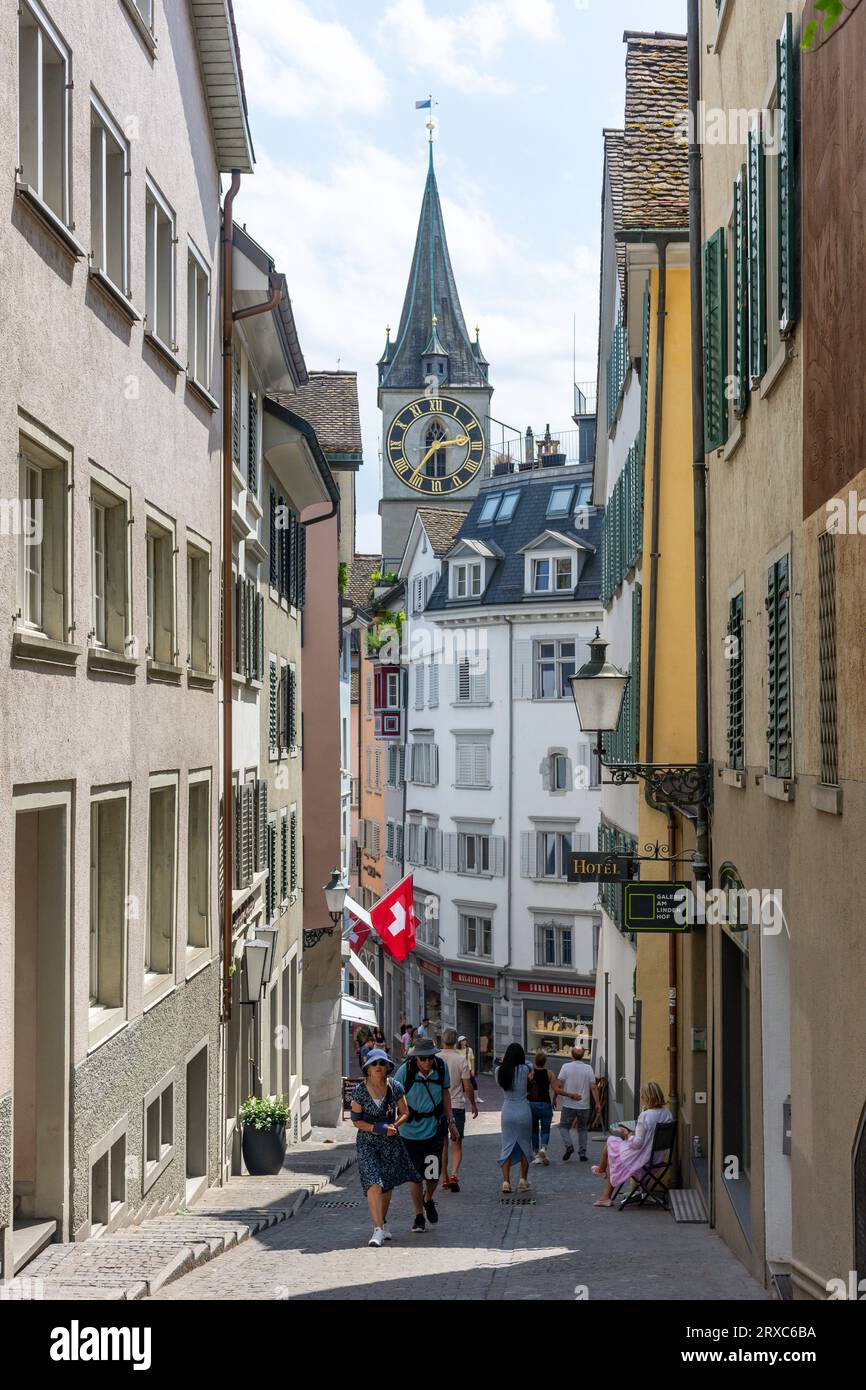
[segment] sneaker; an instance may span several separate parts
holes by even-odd
[[[545,1147],[539,1151],[542,1157],[542,1161],[545,1166],[549,1166],[550,1161]]]
[[[383,1228],[376,1227],[373,1231],[372,1235],[368,1243],[369,1246],[374,1247],[382,1247],[385,1238]]]
[[[433,1200],[429,1199],[424,1202],[424,1208],[427,1220],[431,1225],[437,1224],[439,1219],[437,1209]]]
[[[532,1160],[532,1164],[536,1166],[541,1166],[545,1161],[541,1151],[538,1151],[534,1156]]]
[[[588,1161],[588,1157],[586,1153],[580,1153],[579,1156],[580,1161]]]
[[[389,1228],[387,1224],[382,1228],[383,1238],[385,1242],[391,1242],[393,1238]]]
[[[530,1186],[529,1182],[525,1179],[521,1178],[518,1183],[518,1192],[525,1192],[530,1190]]]
[[[563,1161],[567,1161],[572,1156],[574,1151],[573,1146],[568,1146],[565,1151],[563,1155]]]
[[[426,1222],[424,1216],[420,1213],[415,1216],[411,1230],[413,1234],[426,1233]]]
[[[451,1178],[447,1175],[442,1178],[441,1183],[442,1190],[446,1191],[450,1189],[451,1185]]]
[[[452,1193],[460,1193],[460,1185],[456,1175],[452,1175],[449,1180],[449,1188]]]

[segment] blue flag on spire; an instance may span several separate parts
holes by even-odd
[[[428,99],[417,101],[416,99],[415,105],[415,109],[430,108],[432,107],[432,101],[429,97]]]

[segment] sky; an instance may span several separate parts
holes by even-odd
[[[685,33],[686,0],[311,0],[234,0],[256,163],[254,175],[243,179],[234,214],[286,275],[305,359],[309,368],[357,370],[365,461],[358,476],[356,550],[379,550],[380,436],[376,367],[389,323],[395,335],[408,277],[427,168],[428,111],[414,107],[431,92],[435,102],[434,159],[449,248],[467,327],[478,324],[494,390],[491,414],[515,430],[572,429],[573,381],[596,380],[602,129],[623,124],[625,29]]]

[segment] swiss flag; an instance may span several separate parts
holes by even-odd
[[[403,961],[414,948],[416,923],[413,911],[413,879],[411,873],[402,880],[372,907],[370,914],[373,928],[381,939],[384,949],[398,961]]]
[[[351,948],[358,955],[371,932],[372,926],[369,914],[347,894],[344,905],[348,920],[348,928],[346,936]]]

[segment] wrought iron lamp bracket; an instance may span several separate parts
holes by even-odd
[[[332,936],[334,931],[333,927],[328,928],[308,929],[304,929],[303,934],[303,945],[305,950],[311,949],[318,944],[323,936]]]
[[[646,782],[655,798],[670,804],[673,808],[681,811],[698,806],[706,807],[710,804],[712,788],[712,764],[672,764],[656,763],[610,764],[601,757],[601,766],[611,774],[607,785],[624,785],[633,784],[640,780]]]

